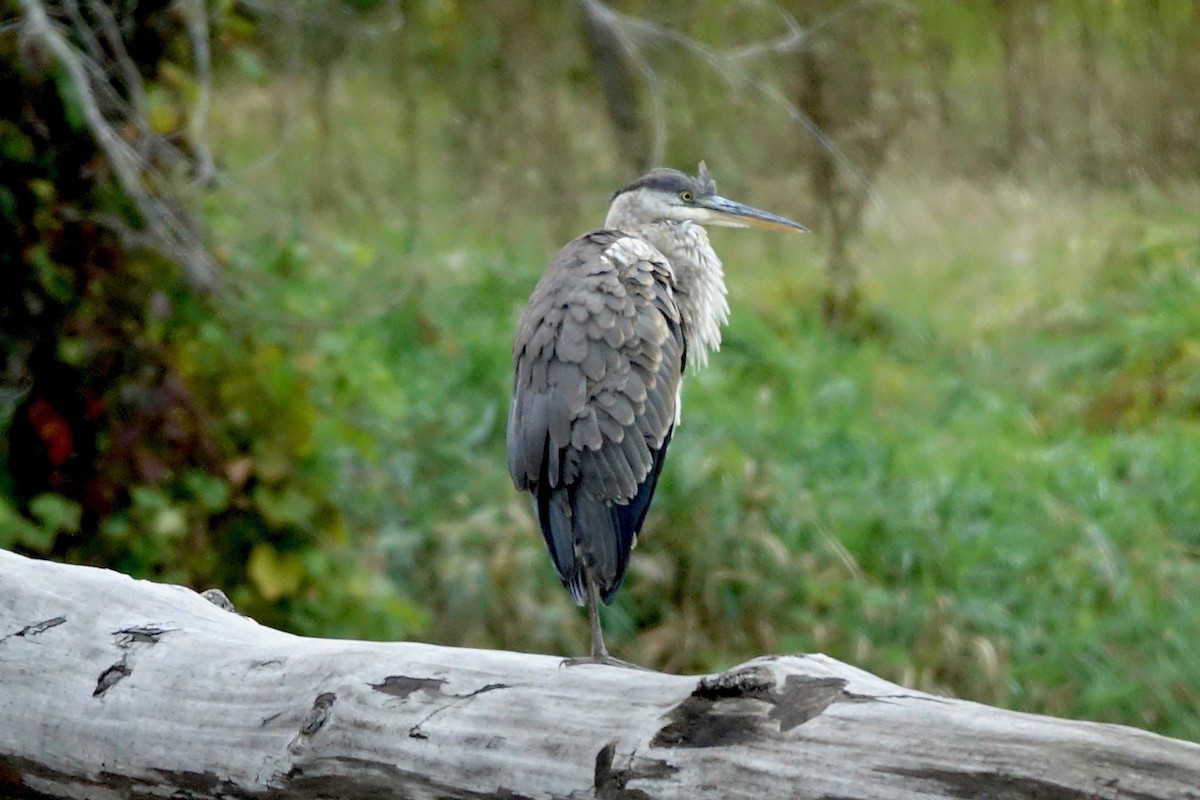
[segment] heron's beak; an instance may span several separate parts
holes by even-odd
[[[714,195],[698,199],[696,205],[708,211],[711,215],[705,224],[721,225],[731,227],[747,227],[751,225],[776,230],[795,232],[809,232],[808,228],[789,219],[718,196]]]

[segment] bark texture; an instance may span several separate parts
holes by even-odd
[[[172,796],[194,798],[767,798],[917,798],[946,797],[1200,800],[1200,746],[1132,729],[1023,714],[910,691],[823,656],[763,657],[716,676],[680,676],[601,666],[563,667],[557,657],[416,645],[308,639],[265,628],[188,589],[136,580],[104,570],[38,561],[0,551],[0,796],[95,799]]]

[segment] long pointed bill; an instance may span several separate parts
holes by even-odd
[[[796,232],[810,232],[807,227],[788,219],[763,210],[739,203],[720,196],[713,195],[698,200],[697,204],[711,213],[710,219],[705,220],[706,224],[722,225],[730,227],[743,227],[754,226],[783,231]]]

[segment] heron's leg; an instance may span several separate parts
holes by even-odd
[[[592,639],[591,654],[592,660],[598,662],[606,662],[611,658],[604,643],[599,611],[599,602],[598,591],[589,571],[585,568],[585,574],[589,624]]]
[[[586,664],[601,664],[642,670],[646,668],[615,658],[609,654],[603,640],[603,636],[599,612],[599,590],[595,585],[589,572],[585,569],[585,585],[592,644],[590,657],[585,657],[564,659],[562,666],[576,666]]]

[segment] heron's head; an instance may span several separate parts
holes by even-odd
[[[731,227],[755,226],[791,232],[807,232],[807,228],[789,219],[720,196],[705,164],[701,161],[696,177],[673,169],[657,169],[638,179],[616,192],[613,197],[606,227],[621,229],[664,221],[691,221],[701,225],[715,225]]]

